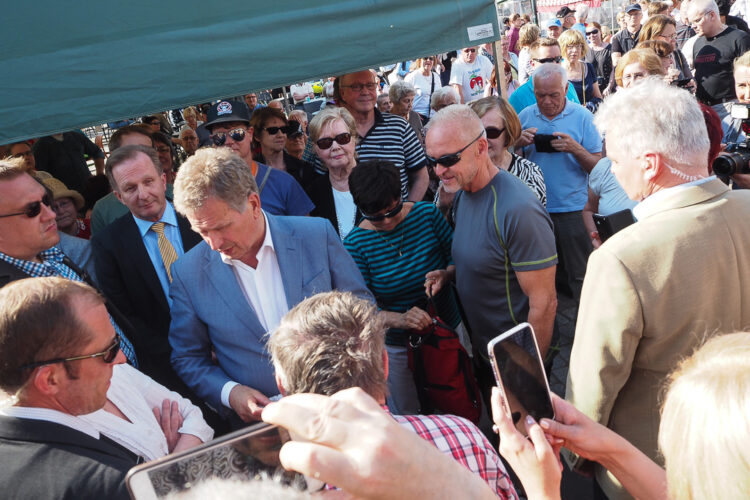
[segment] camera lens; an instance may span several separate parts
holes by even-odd
[[[718,155],[713,162],[712,165],[713,172],[717,175],[722,176],[732,176],[737,170],[738,165],[733,153],[727,153]]]

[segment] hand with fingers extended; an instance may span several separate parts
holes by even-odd
[[[491,400],[493,418],[500,440],[499,452],[509,463],[521,481],[525,489],[529,500],[560,500],[561,466],[557,452],[548,441],[542,428],[530,415],[526,417],[526,427],[529,439],[522,435],[516,428],[512,421],[503,408],[503,400],[499,388],[493,386]]]
[[[152,410],[166,438],[168,451],[172,452],[180,439],[181,435],[179,431],[183,423],[183,419],[179,409],[179,405],[177,401],[171,401],[168,399],[164,399],[161,408],[155,407]]]
[[[337,393],[330,397],[313,394],[295,394],[270,404],[263,410],[263,420],[288,429],[294,440],[284,444],[278,457],[284,467],[336,486],[357,498],[369,499],[458,498],[487,499],[498,498],[484,480],[439,451],[416,434],[401,426],[381,408],[377,402],[359,388],[352,388]]]
[[[243,385],[237,385],[231,389],[229,396],[229,402],[231,407],[244,422],[248,422],[257,421],[261,419],[260,415],[264,407],[270,403],[270,399],[257,390]]]

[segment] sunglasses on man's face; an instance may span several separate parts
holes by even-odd
[[[553,57],[538,59],[534,59],[534,61],[541,64],[548,63],[555,63],[559,64],[562,60],[562,56],[556,56],[558,57]]]
[[[434,168],[439,164],[446,168],[452,167],[461,160],[461,153],[467,149],[486,133],[484,129],[475,139],[455,153],[443,155],[437,158],[434,158],[428,155],[425,155],[428,165]]]
[[[264,130],[270,135],[275,135],[281,132],[287,135],[293,134],[293,133],[297,132],[299,128],[298,124],[289,124],[282,127],[276,126],[266,127]]]
[[[403,201],[399,201],[399,203],[394,208],[387,212],[383,214],[377,215],[367,215],[362,212],[362,218],[371,222],[380,222],[388,218],[394,217],[400,213],[403,207]]]
[[[463,52],[468,53],[472,53],[476,52],[476,49],[474,48],[466,48],[468,49],[463,49]]]
[[[221,146],[225,144],[227,135],[235,142],[240,142],[244,140],[246,134],[246,130],[241,128],[237,128],[229,131],[230,132],[218,132],[210,136],[211,139],[216,146]]]
[[[593,29],[593,30],[586,32],[586,34],[587,36],[594,35],[599,33],[599,30],[597,29]]]
[[[45,194],[40,201],[30,203],[25,207],[23,211],[9,214],[0,215],[0,218],[12,217],[13,216],[24,215],[28,218],[33,218],[37,216],[41,213],[42,205],[43,204],[48,207],[51,207],[52,203],[52,198],[49,194]]]
[[[66,358],[59,358],[45,361],[30,363],[21,366],[22,369],[30,369],[50,364],[69,362],[79,360],[101,357],[103,361],[107,364],[113,363],[120,349],[120,339],[119,335],[116,335],[111,345],[101,352],[88,355],[78,356]]]
[[[332,147],[334,141],[340,145],[344,145],[348,144],[351,140],[351,133],[343,133],[337,135],[334,137],[330,137],[322,138],[316,141],[317,146],[322,150],[326,150]]]

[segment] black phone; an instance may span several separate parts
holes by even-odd
[[[636,222],[632,212],[629,208],[609,215],[593,214],[593,217],[595,225],[602,243],[612,236],[615,233]]]
[[[551,145],[551,141],[560,138],[554,135],[548,134],[540,134],[538,133],[534,135],[534,144],[537,152],[552,153],[559,152]]]
[[[679,87],[684,88],[688,86],[692,79],[691,78],[687,78],[685,79],[680,79],[672,81],[671,84]]]
[[[300,489],[316,490],[323,486],[322,482],[282,468],[279,459],[279,450],[284,443],[290,440],[288,432],[279,426],[260,423],[250,427],[239,430],[193,448],[158,459],[132,468],[126,476],[126,484],[132,498],[136,500],[155,500],[187,489],[210,478],[216,478],[247,480],[272,478]]]
[[[505,402],[505,410],[512,420],[518,431],[527,436],[524,420],[530,414],[537,422],[542,418],[554,419],[554,410],[546,374],[533,329],[529,323],[522,323],[498,336],[488,343],[488,352],[497,383],[502,392]]]

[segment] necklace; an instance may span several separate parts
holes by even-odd
[[[336,213],[337,224],[339,232],[339,234],[342,240],[343,240],[346,235],[345,233],[344,235],[344,229],[342,223],[342,218],[338,215],[340,214]],[[356,218],[357,212],[355,208],[354,214],[352,218],[352,223],[351,227],[353,228],[356,224]]]
[[[375,230],[376,234],[393,249],[399,254],[399,257],[403,257],[403,254],[401,250],[404,238],[404,232],[402,229],[402,232],[398,247],[396,247],[390,242],[393,240],[386,239],[379,231]]]

